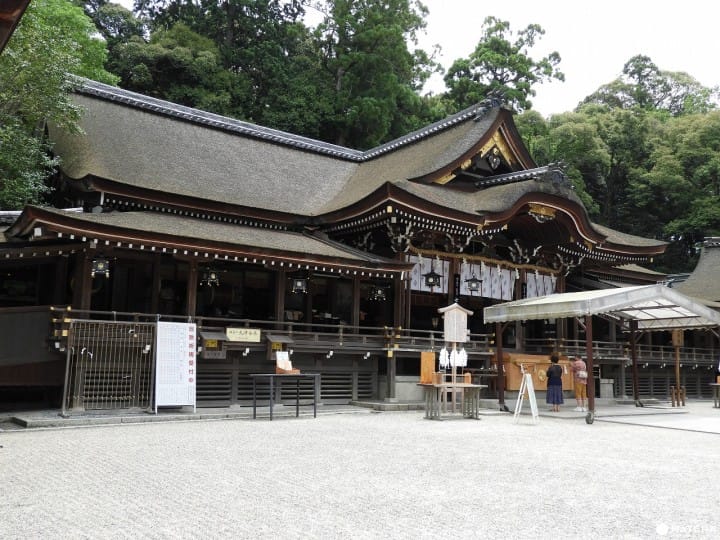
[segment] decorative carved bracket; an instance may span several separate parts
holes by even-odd
[[[409,250],[414,233],[412,224],[409,223],[405,224],[399,223],[401,224],[386,223],[388,236],[390,240],[391,249],[396,253],[404,253]]]

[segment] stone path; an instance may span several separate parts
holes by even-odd
[[[536,425],[525,414],[515,424],[511,414],[486,414],[479,420],[454,419],[438,422],[425,420],[421,411],[337,414],[266,420],[235,419],[162,422],[4,431],[0,433],[1,539],[88,538],[394,539],[479,538],[719,538],[720,534],[719,453],[720,437],[717,433],[656,428],[661,417],[672,424],[685,420],[715,422],[720,412],[706,402],[691,405],[686,414],[607,416],[588,426],[581,417],[542,416]],[[641,417],[650,427],[622,420]]]

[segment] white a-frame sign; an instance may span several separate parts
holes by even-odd
[[[530,404],[533,422],[537,422],[539,418],[537,403],[531,373],[523,373],[523,376],[515,407],[514,416],[514,422],[517,422],[524,402],[525,393],[527,393]]]

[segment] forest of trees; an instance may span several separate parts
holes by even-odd
[[[559,51],[538,59],[531,52],[545,32],[538,24],[514,31],[508,22],[489,16],[479,30],[476,49],[466,58],[457,58],[445,72],[435,60],[437,51],[418,48],[417,36],[423,31],[428,12],[420,0],[135,0],[133,11],[106,0],[33,0],[0,60],[0,209],[18,209],[28,203],[42,203],[57,164],[43,135],[46,121],[54,121],[76,130],[79,113],[68,97],[78,75],[163,99],[357,149],[371,148],[497,94],[518,112],[516,123],[537,163],[562,162],[594,221],[623,232],[670,241],[668,253],[655,267],[672,273],[693,268],[696,243],[707,236],[720,234],[720,117],[717,88],[705,88],[687,73],[662,71],[648,56],[635,55],[622,66],[622,76],[603,85],[578,104],[568,104],[568,112],[545,118],[531,108],[537,86],[552,80],[564,81]],[[435,73],[443,73],[446,91],[436,94],[423,93],[425,82]]]

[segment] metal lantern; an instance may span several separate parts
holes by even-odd
[[[220,282],[219,281],[219,276],[217,271],[212,269],[207,269],[209,270],[204,271],[200,283],[201,286],[219,286]]]
[[[96,275],[100,275],[109,278],[110,274],[109,261],[105,258],[98,257],[98,258],[93,259],[92,263],[91,272],[91,276],[93,279]]]
[[[481,291],[482,285],[483,280],[478,278],[473,274],[472,277],[465,280],[468,290],[472,293]]]
[[[307,293],[308,283],[307,278],[301,277],[292,278],[292,284],[291,289],[292,293]]]
[[[432,288],[440,286],[442,276],[434,271],[431,261],[431,267],[430,272],[423,274],[422,275],[424,279],[425,285]]]
[[[372,285],[369,292],[368,299],[372,301],[383,301],[387,300],[386,287],[381,286],[377,285]]]

